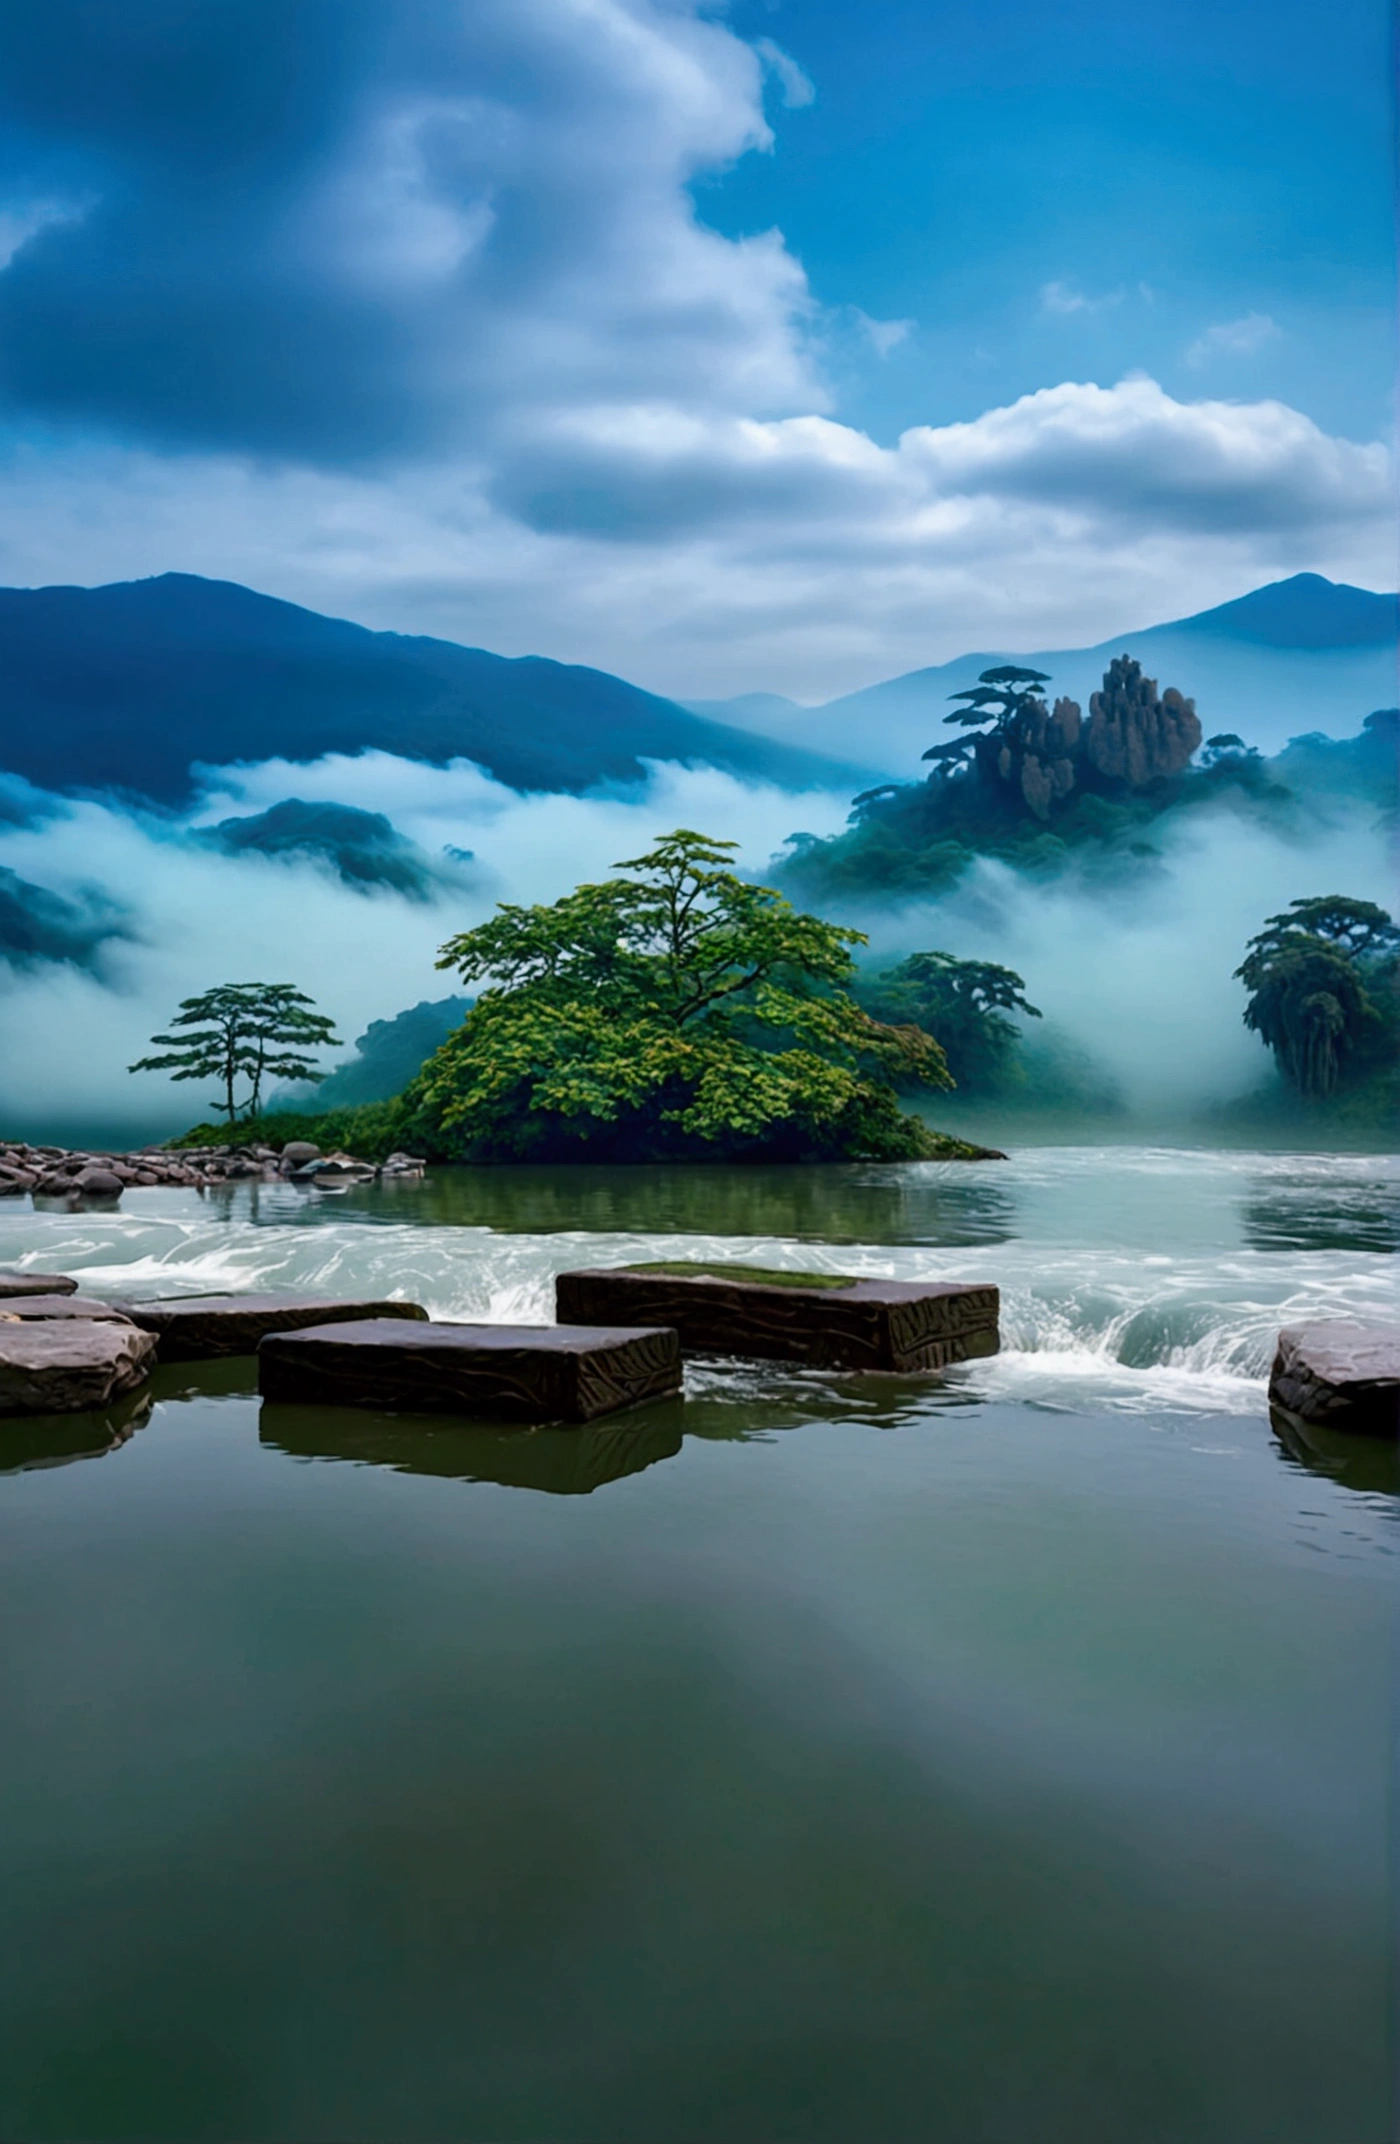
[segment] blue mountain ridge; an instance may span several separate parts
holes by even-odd
[[[1086,706],[1112,656],[1129,652],[1157,679],[1194,698],[1206,731],[1235,731],[1270,753],[1301,732],[1353,733],[1370,710],[1396,704],[1400,598],[1339,583],[1309,572],[1256,589],[1246,596],[1180,620],[1121,633],[1085,649],[977,650],[808,708],[769,694],[745,694],[731,701],[686,701],[710,719],[739,723],[776,740],[799,736],[808,749],[838,753],[859,737],[863,757],[878,758],[885,776],[909,778],[925,746],[939,738],[951,695],[966,688],[991,664],[1014,660],[1050,673],[1050,694],[1066,693]]]
[[[230,583],[171,573],[147,580],[87,588],[0,589],[0,769],[48,790],[110,790],[175,808],[190,799],[195,767],[282,758],[295,762],[376,749],[436,765],[465,758],[516,790],[580,793],[601,783],[642,780],[644,759],[704,764],[792,790],[841,788],[870,779],[871,766],[842,752],[835,764],[800,746],[716,723],[602,671],[531,657],[513,659],[431,638],[372,631]]]

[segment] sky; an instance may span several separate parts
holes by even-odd
[[[0,582],[96,582],[177,569],[223,576],[369,624],[595,664],[681,698],[768,689],[815,701],[977,647],[1073,646],[1206,607],[1298,570],[1393,587],[1394,244],[1388,10],[1377,0],[1167,0],[1152,9],[1088,0],[736,0],[726,9],[662,0],[53,0],[0,14]]]

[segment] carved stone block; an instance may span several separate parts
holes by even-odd
[[[586,1421],[679,1389],[683,1373],[677,1334],[667,1330],[568,1325],[537,1327],[405,1322],[375,1319],[267,1336],[258,1348],[259,1390],[268,1401],[322,1403],[414,1412],[438,1412],[532,1421]]]
[[[157,1336],[161,1362],[254,1354],[264,1336],[342,1321],[385,1320],[426,1320],[427,1312],[417,1303],[393,1301],[336,1301],[310,1295],[270,1294],[212,1295],[119,1303],[118,1310],[135,1324]]]
[[[662,1266],[584,1269],[556,1277],[556,1310],[561,1321],[651,1323],[675,1328],[684,1352],[798,1361],[826,1369],[933,1371],[998,1351],[999,1292],[995,1286],[863,1279],[840,1276],[756,1275],[741,1268],[689,1266],[680,1261]]]

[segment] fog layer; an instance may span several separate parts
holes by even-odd
[[[88,968],[52,958],[0,958],[0,1131],[33,1137],[144,1141],[177,1131],[207,1113],[206,1085],[125,1071],[184,998],[218,982],[256,979],[297,983],[337,1022],[346,1055],[366,1025],[453,987],[433,966],[438,945],[503,901],[551,900],[681,824],[736,841],[739,866],[759,876],[795,826],[826,835],[844,825],[849,799],[748,785],[713,770],[655,766],[645,786],[584,797],[514,794],[463,762],[444,770],[373,753],[354,759],[207,770],[199,806],[184,820],[132,814],[112,803],[52,801],[26,824],[0,824],[0,870],[78,904],[108,903],[124,930],[101,945]],[[1177,1124],[1201,1105],[1249,1090],[1265,1076],[1269,1059],[1242,1025],[1243,993],[1231,976],[1260,921],[1297,896],[1338,890],[1393,906],[1393,870],[1373,807],[1337,807],[1338,816],[1307,841],[1273,836],[1223,810],[1166,835],[1131,887],[1072,878],[1035,886],[987,860],[950,896],[936,903],[839,915],[871,932],[873,959],[931,947],[998,960],[1022,973],[1031,1000],[1114,1079],[1139,1118]],[[329,863],[295,855],[223,854],[194,837],[232,815],[262,812],[290,795],[380,811],[430,858],[466,851],[428,901],[348,885]]]

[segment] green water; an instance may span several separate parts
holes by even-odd
[[[1286,1303],[1372,1309],[1392,1288],[1393,1166],[1330,1164],[1304,1196],[1282,1166],[1077,1155],[974,1176],[906,1170],[831,1181],[826,1237],[814,1180],[672,1183],[640,1171],[573,1185],[449,1179],[410,1204],[152,1195],[120,1215],[2,1217],[0,1259],[46,1260],[112,1292],[323,1275],[329,1292],[412,1272],[459,1315],[487,1296],[538,1305],[560,1264],[672,1254],[841,1270],[988,1274],[1008,1281],[1008,1352],[947,1380],[818,1377],[771,1366],[693,1368],[685,1395],[576,1433],[259,1405],[248,1364],[171,1367],[143,1405],[101,1420],[0,1432],[0,1719],[0,2132],[6,2139],[433,2140],[999,2144],[1378,2144],[1392,2134],[1389,1817],[1397,1499],[1393,1449],[1281,1442],[1263,1406],[1258,1334]]]

